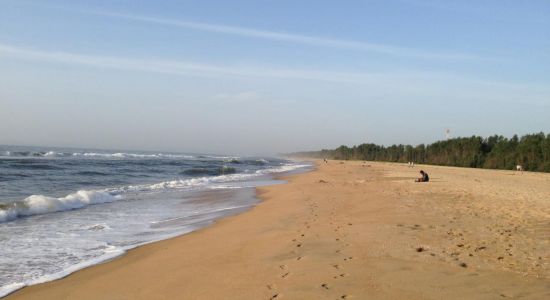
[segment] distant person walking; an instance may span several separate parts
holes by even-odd
[[[517,171],[522,173],[523,174],[524,169],[522,165],[517,165],[516,168]]]
[[[429,177],[427,173],[422,170],[420,170],[421,177],[416,179],[415,182],[427,182],[429,181]]]

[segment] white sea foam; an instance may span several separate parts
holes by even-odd
[[[13,292],[26,286],[27,286],[27,284],[21,283],[13,283],[3,286],[0,287],[0,297],[3,297]]]
[[[132,153],[120,152],[114,153],[92,152],[62,152],[50,151],[46,152],[36,151],[1,151],[0,156],[13,157],[45,157],[49,158],[73,156],[73,157],[96,158],[113,158],[136,159],[140,158],[157,159],[193,159],[196,157],[192,155],[180,154],[156,153],[151,154],[139,153]]]
[[[292,171],[297,169],[310,167],[310,165],[302,164],[286,164],[281,166],[273,168],[258,170],[255,172],[258,174],[262,174],[279,173]]]
[[[162,220],[149,222],[152,224],[161,224],[183,219],[187,219],[190,217],[198,216],[203,215],[207,215],[221,212],[231,210],[242,209],[250,207],[250,205],[239,205],[237,206],[232,206],[213,209],[207,210],[194,211],[188,215],[180,217],[170,218]]]
[[[222,189],[238,189],[243,188],[243,186],[225,185],[219,184],[221,185],[212,185],[208,187],[213,190]]]
[[[214,177],[206,177],[176,180],[157,183],[153,184],[133,185],[110,189],[102,191],[88,191],[82,190],[64,197],[58,198],[50,197],[42,195],[32,195],[22,200],[6,204],[0,208],[0,223],[14,220],[21,217],[57,212],[82,208],[89,205],[112,202],[122,198],[122,193],[131,192],[152,192],[170,189],[181,189],[205,186],[215,181],[218,182],[233,181],[253,176],[250,174],[233,174]]]
[[[121,195],[113,195],[107,192],[101,191],[86,191],[82,190],[61,198],[57,198],[40,195],[31,195],[23,200],[7,204],[0,210],[0,222],[10,221],[23,216],[29,216],[48,213],[70,210],[84,207],[90,205],[111,202],[121,199]]]
[[[74,156],[86,157],[95,158],[151,158],[149,159],[159,158],[174,159],[174,158],[191,159],[195,157],[191,155],[175,154],[165,154],[161,153],[153,154],[148,154],[126,153],[122,152],[116,153],[107,153],[85,152],[83,153],[78,152],[71,154]]]
[[[108,248],[104,250],[104,255],[98,257],[94,259],[87,260],[77,264],[71,266],[59,272],[42,276],[39,277],[39,278],[22,283],[13,283],[0,287],[0,298],[5,296],[13,292],[26,286],[34,285],[51,281],[65,277],[77,271],[87,267],[92,266],[105,261],[121,255],[126,251],[123,249],[112,246],[109,246]]]
[[[112,192],[118,193],[131,192],[150,192],[168,189],[174,189],[197,188],[206,186],[215,183],[219,183],[233,181],[238,181],[250,179],[259,175],[257,174],[244,174],[234,174],[205,177],[191,178],[168,181],[152,184],[132,185],[110,190]]]
[[[63,153],[61,153],[53,151],[49,151],[44,154],[45,157],[52,157],[63,156]]]

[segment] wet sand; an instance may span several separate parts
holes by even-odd
[[[288,184],[259,188],[257,192],[263,201],[250,211],[224,219],[209,227],[190,234],[140,247],[113,261],[79,271],[61,280],[25,288],[10,295],[8,299],[505,299],[550,299],[550,174],[425,166],[410,168],[405,165],[367,162],[341,162],[331,161],[327,164],[320,162],[316,171],[287,177]],[[432,180],[428,183],[413,183],[421,167],[428,172]]]

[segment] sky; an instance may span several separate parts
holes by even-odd
[[[431,0],[339,1],[236,0],[232,1],[150,1],[136,0],[46,1],[0,0],[0,144],[254,155],[272,155],[278,153],[353,145],[367,142],[385,145],[430,143],[444,138],[448,128],[452,137],[497,134],[507,136],[550,131],[550,2],[545,0],[517,1],[510,0],[442,1]]]

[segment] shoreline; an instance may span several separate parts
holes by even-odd
[[[222,219],[235,216],[245,212],[259,203],[260,199],[255,196],[254,187],[246,187],[241,189],[215,190],[207,190],[194,192],[188,197],[188,201],[213,201],[220,200],[220,197],[242,198],[251,199],[252,204],[241,207],[230,207],[223,210],[230,210],[230,212],[220,217],[205,222],[201,221],[194,223],[189,223],[184,226],[192,227],[175,234],[169,235],[145,242],[129,246],[125,248],[117,249],[116,253],[109,254],[107,253],[101,257],[75,265],[68,269],[63,270],[57,273],[46,275],[36,279],[32,284],[12,284],[13,289],[7,289],[8,292],[4,295],[0,295],[0,300],[22,289],[33,286],[47,283],[63,279],[75,273],[88,268],[107,263],[120,258],[129,252],[146,245],[180,237],[187,234],[207,228],[216,224],[216,222]],[[174,220],[166,220],[165,222],[171,222]],[[191,217],[185,217],[186,220]],[[273,180],[277,180],[274,176]]]
[[[257,194],[257,187],[267,186],[271,186],[285,183],[283,177],[295,174],[299,174],[311,171],[314,166],[301,167],[297,169],[277,173],[265,174],[266,178],[261,178],[251,182],[253,185],[235,189],[219,189],[193,191],[185,197],[186,203],[193,202],[210,202],[225,201],[229,198],[248,203],[244,206],[230,207],[222,209],[223,213],[220,211],[210,211],[205,214],[213,214],[220,213],[220,216],[211,219],[206,221],[198,221],[194,223],[189,223],[189,221],[197,216],[178,218],[156,222],[153,227],[159,226],[156,223],[164,223],[162,224],[175,223],[182,220],[186,223],[180,232],[164,236],[148,241],[122,248],[89,261],[85,261],[58,272],[42,276],[34,280],[30,283],[18,283],[5,286],[4,294],[0,294],[0,299],[4,299],[19,290],[37,285],[45,284],[63,279],[73,274],[82,270],[107,263],[120,258],[129,252],[141,247],[151,244],[180,237],[196,231],[199,231],[214,225],[221,220],[241,214],[253,208],[262,201]],[[295,160],[295,162],[307,162],[304,160]],[[204,215],[200,214],[196,216]]]
[[[455,230],[452,224],[460,222],[460,217],[452,216],[452,223],[442,224],[436,215],[418,215],[425,207],[416,197],[433,197],[460,196],[445,179],[452,177],[453,181],[475,198],[488,196],[463,182],[462,173],[474,173],[485,180],[509,175],[490,172],[485,177],[474,170],[458,171],[447,167],[421,166],[436,173],[430,173],[434,181],[428,185],[410,185],[410,178],[414,171],[403,166],[369,162],[332,162],[328,165],[319,164],[307,173],[276,176],[288,183],[256,188],[256,195],[261,201],[244,213],[218,219],[210,226],[183,235],[137,247],[112,260],[80,270],[61,279],[20,289],[8,295],[5,299],[83,299],[171,298],[183,294],[190,299],[271,299],[299,299],[336,297],[403,299],[443,296],[443,292],[428,285],[444,279],[442,284],[448,289],[460,291],[453,299],[467,295],[477,299],[492,299],[498,289],[502,295],[513,295],[521,290],[531,299],[550,294],[547,256],[536,269],[514,267],[502,268],[498,258],[494,261],[483,256],[497,247],[487,243],[479,261],[470,236],[465,232],[451,240],[438,236],[445,233],[434,229]],[[461,249],[471,248],[475,258],[449,251],[449,243],[462,243]],[[437,209],[447,212],[457,209],[452,201]],[[529,211],[536,219],[547,216],[548,206],[543,206],[541,214]],[[547,183],[550,176],[536,174],[528,176]],[[491,294],[473,283],[482,280],[490,288]],[[494,221],[490,213],[476,222]],[[399,283],[402,287],[393,292],[386,288]],[[546,254],[549,246],[546,242],[539,251]],[[519,265],[523,262],[520,256],[515,263]],[[216,289],[208,287],[216,281]],[[522,236],[525,243],[533,242]],[[376,212],[387,215],[383,219]],[[509,244],[517,242],[510,237]],[[389,243],[388,237],[397,238]],[[467,207],[459,207],[470,213]],[[435,231],[426,235],[424,231]]]
[[[38,280],[35,284],[19,286],[6,294],[0,297],[0,299],[9,299],[20,296],[13,294],[24,293],[24,289],[28,289],[33,287],[51,284],[69,277],[79,272],[116,261],[133,252],[145,247],[168,241],[177,239],[209,228],[216,225],[226,219],[237,217],[242,214],[254,209],[256,206],[264,201],[260,196],[262,187],[267,187],[276,186],[282,184],[286,184],[286,178],[288,177],[310,172],[315,170],[315,166],[313,165],[303,170],[298,170],[286,171],[279,174],[275,173],[271,175],[273,183],[267,185],[263,185],[252,187],[246,187],[241,190],[209,190],[196,192],[191,198],[203,198],[218,199],[218,197],[214,197],[209,194],[217,194],[232,193],[234,198],[238,193],[242,194],[253,191],[250,195],[243,196],[249,198],[254,198],[256,203],[240,210],[212,220],[205,225],[199,226],[195,229],[174,235],[169,237],[151,241],[136,245],[126,249],[123,249],[121,253],[109,257],[103,260],[86,263],[82,267],[78,267],[72,271],[65,271],[59,272],[65,274],[50,280]],[[304,162],[309,160],[300,160]],[[25,299],[27,296],[23,296]]]

